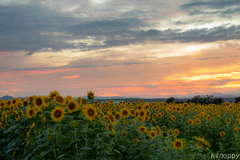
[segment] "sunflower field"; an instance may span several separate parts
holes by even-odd
[[[137,102],[132,101],[130,102],[120,101],[114,104],[112,100],[110,100],[101,104],[94,99],[94,93],[91,91],[87,93],[88,99],[80,97],[76,100],[71,96],[62,97],[58,91],[52,91],[46,96],[31,96],[24,99],[15,98],[7,101],[0,99],[0,159],[23,160],[91,160],[113,160],[117,159],[121,160],[130,159],[142,160],[177,159],[188,160],[197,159],[210,159],[211,153],[233,154],[240,153],[240,141],[239,137],[240,115],[240,104],[226,102],[219,105],[212,104],[206,105],[202,104],[188,103],[179,104],[162,102],[145,102],[141,99]]]

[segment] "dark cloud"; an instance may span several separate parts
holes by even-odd
[[[209,29],[205,28],[199,29],[192,29],[184,31],[180,29],[173,29],[159,30],[154,28],[155,22],[151,22],[149,15],[156,16],[156,10],[151,11],[150,9],[143,11],[141,18],[137,17],[137,13],[140,13],[140,9],[129,11],[132,16],[126,16],[125,12],[116,18],[91,18],[77,17],[67,12],[58,12],[42,6],[40,5],[10,5],[8,6],[0,6],[0,46],[1,50],[12,51],[26,51],[30,55],[36,52],[58,51],[64,49],[79,49],[79,51],[87,51],[99,49],[105,49],[116,46],[126,46],[132,44],[141,44],[155,41],[159,41],[167,43],[178,42],[182,43],[193,42],[210,42],[222,40],[240,39],[240,26],[230,25],[232,26],[220,26]],[[183,5],[179,8],[186,9],[197,6],[210,6],[218,1],[203,2],[198,1]],[[193,24],[198,25],[212,22],[212,20],[197,20],[192,22]],[[227,6],[232,6],[232,4],[239,4],[239,2],[233,1],[230,2],[222,1],[222,5]],[[190,24],[191,22],[185,21],[178,21],[174,24]],[[94,42],[90,44],[86,41],[87,39],[94,40]],[[142,28],[154,26],[151,29],[145,30]]]
[[[189,3],[184,4],[179,6],[180,9],[183,10],[187,11],[189,15],[215,15],[215,14],[225,18],[230,18],[233,16],[231,15],[236,15],[240,13],[240,1],[238,0],[220,0],[222,1],[216,0],[211,0],[206,2],[202,1],[197,1]]]
[[[169,65],[174,63],[163,63],[160,65]]]
[[[24,55],[28,56],[34,54],[36,52],[31,51],[26,54]]]
[[[240,1],[238,0],[220,0],[222,1],[218,0],[211,0],[206,2],[202,1],[197,1],[181,5],[179,7],[184,10],[189,9],[195,7],[201,7],[214,8],[221,9],[234,6],[234,7],[238,5],[240,5]]]
[[[223,57],[205,57],[207,58],[203,58],[195,59],[196,60],[205,60],[212,59],[216,59],[225,58]]]
[[[231,57],[240,57],[238,56],[228,56]]]
[[[74,19],[68,16],[61,13],[58,13],[39,6],[26,6],[22,5],[18,6],[0,6],[0,17],[4,17],[3,23],[0,23],[0,46],[1,50],[16,51],[22,50],[27,51],[37,51],[41,50],[45,48],[51,48],[54,50],[59,50],[63,48],[74,47],[73,45],[66,43],[66,41],[62,41],[63,36],[58,36],[57,37],[57,33],[61,33],[61,30],[59,30],[59,25],[66,23],[70,23],[70,21]],[[52,32],[56,34],[54,37],[52,34]]]
[[[198,29],[193,29],[187,30],[183,32],[179,32],[182,30],[175,30],[169,29],[162,31],[154,29],[151,29],[147,31],[141,31],[138,35],[136,39],[147,40],[156,41],[169,42],[177,42],[177,41],[182,43],[193,42],[211,42],[221,40],[240,39],[240,25],[237,26],[234,25],[227,27],[220,26],[209,29],[208,28]]]
[[[194,24],[194,26],[206,24],[208,24],[214,21],[215,20],[200,20],[194,21],[190,20],[192,21],[188,21],[182,22],[184,21],[180,21],[172,22],[177,25],[181,25]]]

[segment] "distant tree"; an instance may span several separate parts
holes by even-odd
[[[173,102],[172,103],[176,100],[174,97],[173,97],[169,97],[171,98],[167,99],[167,103]]]
[[[194,98],[192,98],[191,102],[197,104],[197,103],[204,104],[212,104],[210,103],[215,104],[220,104],[224,102],[223,100],[224,99],[220,97],[220,98],[215,97],[214,99],[214,95],[206,95],[206,97],[200,97],[200,95],[197,96],[194,96]]]
[[[240,97],[236,97],[235,99],[235,103],[238,103],[240,101]]]

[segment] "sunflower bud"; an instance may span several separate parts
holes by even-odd
[[[50,142],[54,137],[55,136],[51,133],[48,133],[47,138]]]
[[[70,126],[73,127],[77,126],[77,122],[78,121],[74,120],[70,122]]]
[[[115,137],[116,133],[115,135],[115,132],[112,131],[108,134],[112,137]]]

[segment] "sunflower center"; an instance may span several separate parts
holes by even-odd
[[[51,97],[52,100],[55,95],[56,97],[56,94],[52,94]]]
[[[120,119],[120,115],[118,114],[114,117],[116,117],[116,119]]]
[[[60,97],[58,97],[57,100],[59,102],[63,102],[63,99]]]
[[[143,128],[141,128],[140,131],[143,132],[146,130]]]
[[[127,115],[128,113],[125,109],[123,112],[123,115]]]
[[[82,100],[82,104],[84,104],[85,106],[86,102],[85,100],[84,100]]]
[[[62,113],[61,111],[57,110],[56,112],[55,110],[54,116],[57,118],[61,117]]]
[[[112,122],[114,122],[114,118],[111,114],[110,117],[109,117]]]
[[[175,143],[177,147],[181,147],[181,143],[179,142],[177,142]]]
[[[140,113],[141,116],[144,116],[144,112],[142,110]]]
[[[37,105],[41,105],[42,104],[42,100],[41,99],[37,99],[37,102],[36,100]]]
[[[91,109],[88,110],[88,115],[91,116],[95,115],[94,114],[94,111]]]
[[[69,106],[70,110],[71,110],[75,109],[75,105],[72,103],[70,103]]]
[[[154,137],[156,135],[153,133],[151,133],[151,136]]]
[[[33,115],[33,110],[30,110],[29,113],[30,116]]]

